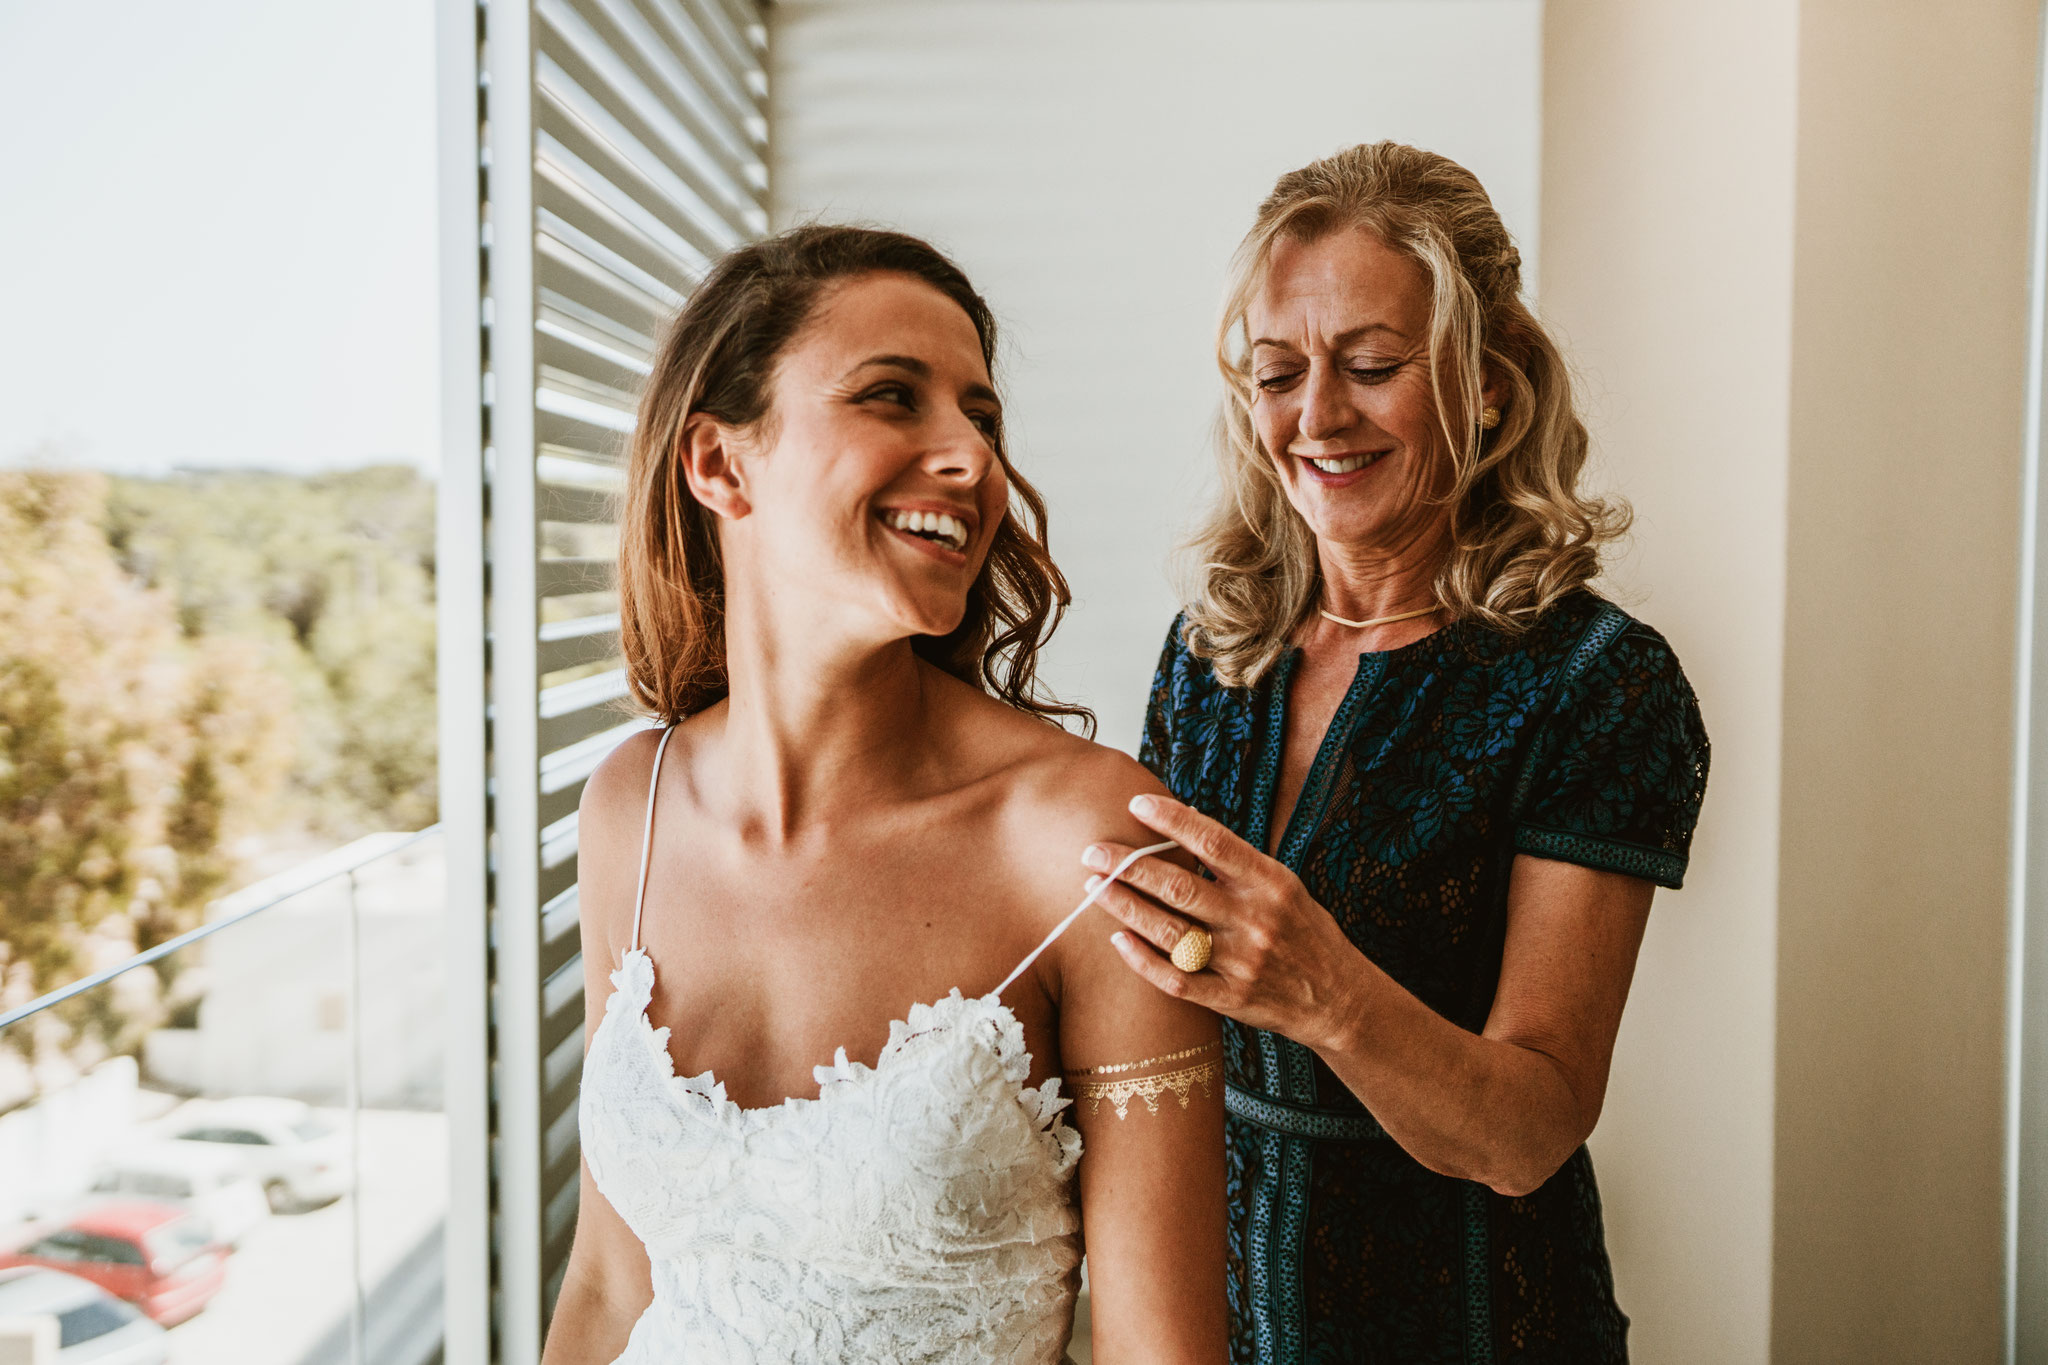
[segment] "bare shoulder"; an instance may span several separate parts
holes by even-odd
[[[1165,791],[1155,777],[1127,754],[1069,737],[1071,745],[1056,746],[1020,793],[1015,849],[1018,879],[1035,887],[1035,898],[1049,914],[1062,919],[1086,898],[1090,872],[1080,861],[1085,848],[1102,840],[1138,849],[1163,841],[1128,812],[1132,797]],[[1174,1053],[1214,1043],[1219,1023],[1208,1011],[1158,991],[1125,964],[1110,938],[1120,925],[1099,907],[1091,907],[1067,930],[1047,956],[1044,986],[1059,1002],[1061,1051],[1067,1068]],[[1158,855],[1192,869],[1194,860],[1177,850]]]
[[[1161,842],[1160,837],[1133,817],[1128,805],[1136,795],[1164,793],[1164,786],[1131,756],[1028,719],[1045,733],[1033,738],[1030,753],[1013,766],[1004,815],[1006,872],[1049,929],[1083,901],[1090,872],[1081,861],[1084,850],[1100,840],[1138,848]],[[1074,1022],[1077,1008],[1121,1019],[1124,1027],[1163,1039],[1203,1035],[1203,1013],[1154,991],[1122,963],[1108,937],[1118,926],[1106,913],[1092,907],[1065,933],[1046,959],[1046,989],[1062,999],[1062,1011]],[[1192,868],[1192,858],[1175,851],[1160,855]]]
[[[620,743],[599,763],[586,782],[580,806],[580,820],[587,823],[594,816],[603,820],[644,802],[654,760],[664,732],[659,728],[649,728],[636,733]]]
[[[1018,765],[1018,777],[1008,811],[1013,845],[1021,850],[1065,850],[1067,864],[1078,869],[1080,852],[1090,842],[1106,839],[1139,846],[1159,840],[1129,813],[1129,802],[1140,794],[1158,794],[1165,790],[1157,778],[1127,754],[1044,725],[1047,734],[1029,760]]]
[[[624,740],[596,766],[586,781],[580,800],[577,830],[579,904],[587,951],[602,947],[605,960],[614,960],[626,945],[642,849],[642,838],[657,753],[663,744],[663,729],[650,727]],[[685,757],[687,724],[673,732],[662,766],[670,770]]]
[[[662,743],[663,731],[655,727],[631,736],[613,749],[587,778],[579,805],[578,836],[579,852],[587,862],[592,854],[608,864],[626,843],[637,843],[647,803],[656,754]]]

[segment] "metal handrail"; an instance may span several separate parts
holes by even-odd
[[[438,823],[413,832],[396,836],[386,833],[369,835],[210,903],[220,914],[208,923],[135,955],[118,964],[43,995],[0,1016],[0,1030],[101,985],[129,971],[158,960],[292,898],[417,843],[440,831]]]

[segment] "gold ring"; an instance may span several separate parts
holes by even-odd
[[[1213,942],[1210,933],[1198,927],[1190,927],[1175,944],[1170,955],[1170,960],[1175,967],[1186,973],[1198,972],[1206,968],[1211,959]]]

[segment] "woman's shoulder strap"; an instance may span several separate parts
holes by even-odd
[[[643,830],[643,843],[635,902],[630,947],[639,948],[640,928],[651,855],[651,836],[656,794],[665,749],[676,728],[671,726],[665,729],[658,745],[650,776]]]
[[[1138,849],[1129,854],[1104,877],[1078,906],[1065,917],[1012,971],[989,995],[997,998],[1035,962],[1116,880],[1136,862],[1143,857],[1177,848],[1179,844],[1169,840]]]

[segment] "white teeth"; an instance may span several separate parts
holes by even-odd
[[[942,541],[955,550],[964,550],[969,535],[964,523],[948,514],[898,510],[884,513],[883,518],[886,524],[894,528]]]
[[[1377,459],[1377,455],[1367,454],[1341,459],[1320,459],[1311,457],[1310,462],[1325,473],[1340,474],[1360,469]]]

